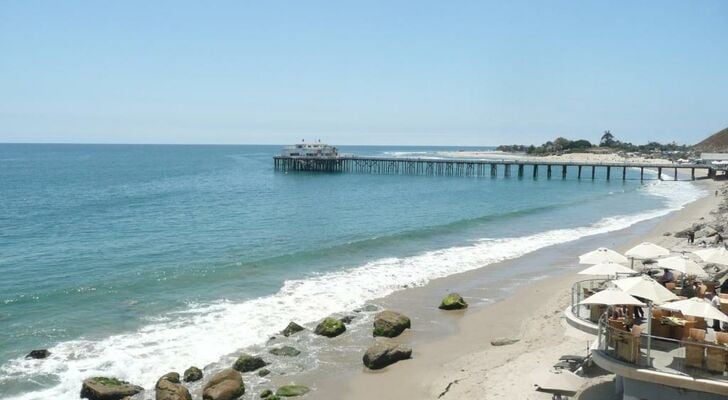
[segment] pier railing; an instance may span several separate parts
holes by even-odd
[[[696,171],[707,171],[707,177],[715,177],[715,168],[701,164],[678,164],[664,163],[660,164],[629,162],[623,163],[597,162],[587,162],[583,163],[545,160],[448,159],[348,156],[324,157],[275,156],[274,161],[274,170],[284,172],[294,171],[313,172],[362,173],[373,174],[484,177],[495,178],[501,176],[506,178],[513,177],[521,178],[528,177],[538,178],[543,177],[550,179],[556,175],[564,179],[570,174],[578,179],[597,179],[597,170],[602,171],[606,181],[615,178],[628,179],[627,171],[631,169],[639,170],[639,180],[672,178],[670,180],[696,180]],[[645,171],[654,173],[646,176]],[[684,170],[684,174],[677,173]]]

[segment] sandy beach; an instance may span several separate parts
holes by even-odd
[[[522,263],[546,262],[562,271],[558,276],[541,279],[519,287],[510,296],[490,304],[477,303],[486,283],[477,277],[483,271],[474,271],[434,281],[426,286],[395,294],[378,303],[414,315],[413,327],[395,340],[413,346],[413,358],[375,372],[364,370],[351,376],[338,375],[319,381],[315,398],[334,398],[327,393],[337,393],[336,399],[457,399],[466,398],[489,399],[543,399],[551,396],[534,391],[532,375],[548,370],[563,355],[571,354],[585,356],[594,337],[567,326],[563,318],[563,310],[569,304],[571,284],[587,277],[575,273],[582,267],[577,264],[577,255],[601,245],[623,251],[643,241],[650,241],[677,250],[688,248],[684,240],[663,234],[687,228],[694,222],[709,215],[718,206],[720,198],[711,194],[720,184],[706,181],[700,183],[710,194],[663,218],[641,223],[623,231],[587,238],[565,249],[557,246],[541,250],[494,268],[513,268]],[[604,374],[589,378],[576,399],[614,399],[612,375]],[[473,305],[464,312],[439,313],[434,304],[451,288],[464,288],[463,295]],[[518,343],[502,346],[492,346],[491,341],[498,338],[518,339]]]

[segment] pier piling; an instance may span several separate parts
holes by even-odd
[[[645,180],[645,168],[656,168],[659,180],[663,180],[663,168],[673,169],[673,180],[679,180],[679,169],[690,169],[689,179],[685,173],[685,179],[695,180],[697,169],[706,170],[709,178],[715,178],[718,170],[712,166],[697,164],[662,164],[586,163],[545,161],[536,163],[531,161],[505,160],[500,161],[471,159],[432,159],[380,157],[344,156],[326,158],[287,156],[274,156],[274,171],[293,172],[366,173],[373,174],[392,175],[455,176],[498,178],[500,168],[505,179],[514,176],[516,166],[519,180],[524,177],[526,167],[532,167],[532,179],[538,179],[540,166],[546,166],[546,178],[551,179],[554,167],[561,167],[561,179],[568,179],[568,166],[577,167],[576,179],[582,179],[583,166],[591,168],[591,180],[596,179],[596,167],[604,167],[606,171],[606,180],[610,180],[612,167],[621,168],[623,181],[627,179],[627,168],[639,168],[639,181]]]

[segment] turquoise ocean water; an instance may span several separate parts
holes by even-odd
[[[275,146],[1,145],[0,153],[0,398],[28,399],[77,398],[81,379],[96,374],[116,375],[149,386],[161,374],[181,365],[206,365],[235,350],[260,343],[292,319],[308,323],[334,312],[346,311],[408,285],[421,285],[432,279],[465,271],[581,237],[622,229],[640,221],[661,216],[701,196],[701,191],[689,182],[639,182],[635,171],[629,171],[630,181],[576,180],[572,170],[568,179],[527,179],[401,176],[342,174],[274,173],[271,158],[281,147]],[[377,155],[435,157],[445,148],[399,147],[341,147],[343,152]],[[43,361],[26,360],[22,357],[33,348],[49,348],[54,355]]]

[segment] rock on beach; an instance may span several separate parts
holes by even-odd
[[[331,317],[327,317],[320,323],[316,326],[314,333],[331,338],[338,336],[346,331],[346,328],[343,322],[338,319]]]
[[[411,358],[412,349],[406,346],[387,341],[380,341],[367,349],[363,357],[363,364],[368,368],[374,370],[381,369],[402,360]]]
[[[128,382],[114,378],[104,377],[93,377],[84,380],[82,386],[80,397],[92,400],[120,400],[126,397],[133,396],[143,391],[142,387],[131,384]]]
[[[244,382],[240,373],[232,369],[225,369],[212,377],[203,388],[203,400],[235,400],[242,396],[245,392]]]
[[[374,327],[373,334],[374,336],[395,337],[401,334],[406,329],[411,328],[411,322],[408,317],[400,313],[394,311],[386,310],[377,314],[373,323]]]
[[[161,377],[157,382],[155,386],[155,396],[156,400],[191,400],[192,398],[190,393],[186,387],[181,384],[179,374],[175,372],[171,372]]]
[[[194,366],[191,367],[184,371],[183,378],[185,382],[194,382],[199,380],[203,378],[203,372],[198,368]]]
[[[254,356],[247,354],[243,354],[234,362],[233,369],[234,369],[240,372],[250,372],[269,365],[262,358],[258,356]]]
[[[464,309],[468,307],[467,302],[463,299],[461,295],[457,293],[451,293],[444,298],[440,304],[439,308],[443,310],[453,310]]]

